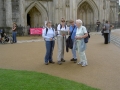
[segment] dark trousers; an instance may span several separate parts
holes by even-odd
[[[16,43],[17,41],[17,37],[16,39],[17,33],[18,32],[12,32],[13,43]]]
[[[45,58],[45,62],[47,63],[49,62],[47,61],[52,62],[53,58],[52,60],[53,51],[55,43],[55,41],[45,41],[46,47],[46,53]]]
[[[100,27],[98,25],[97,28],[97,32],[99,32]]]
[[[108,34],[110,33],[104,33],[104,39],[105,39],[104,43],[107,44],[108,44]]]

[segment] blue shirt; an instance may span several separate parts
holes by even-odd
[[[71,24],[70,29],[70,33],[72,33],[71,38],[73,41],[75,38],[77,29],[76,25],[72,26]],[[72,34],[73,27],[74,29],[74,30]],[[74,28],[74,27],[75,27],[76,28]]]
[[[42,37],[46,40],[44,41],[51,41],[50,38],[54,38],[55,36],[55,30],[52,29],[54,28],[48,28],[48,31],[46,35],[46,28],[45,28],[42,33]]]

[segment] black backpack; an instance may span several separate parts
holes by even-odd
[[[62,29],[62,25],[60,23],[60,29]],[[65,24],[65,30],[67,26]]]

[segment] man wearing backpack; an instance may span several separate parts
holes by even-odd
[[[61,31],[69,31],[67,29],[67,25],[65,23],[65,19],[63,17],[61,20],[61,25],[60,23],[57,27],[58,36],[57,34],[57,39],[58,51],[58,55],[57,60],[58,58],[58,64],[61,65],[63,61],[64,62],[65,62],[64,57],[64,50],[66,42],[66,36],[65,35],[61,35],[60,32]]]
[[[55,31],[51,26],[51,22],[49,20],[46,24],[47,26],[43,31],[42,35],[45,41],[46,49],[45,61],[45,65],[48,65],[50,63],[54,64],[52,56],[53,56],[53,51],[55,43],[55,41],[54,37],[56,36]]]
[[[73,58],[70,60],[73,61],[76,63],[77,62],[76,49],[75,39],[76,33],[77,28],[73,20],[68,21],[70,22],[70,33],[73,44],[72,52]]]

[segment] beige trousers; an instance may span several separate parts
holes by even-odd
[[[58,50],[58,56],[57,57],[58,61],[61,61],[61,59],[64,59],[64,50],[66,43],[66,38],[62,36],[57,36],[57,40]]]
[[[82,51],[81,53],[80,49],[80,45],[81,41],[79,41],[81,40],[77,41],[76,46],[77,44],[77,50],[80,58],[80,62],[83,62],[88,65],[86,56],[85,51]]]

